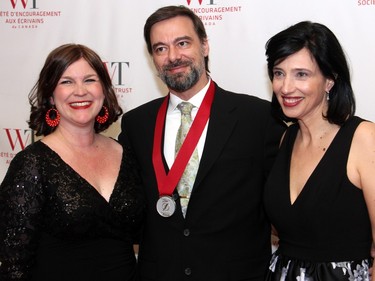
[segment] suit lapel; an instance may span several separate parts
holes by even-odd
[[[221,153],[233,130],[237,121],[237,118],[235,113],[237,105],[233,104],[225,91],[216,85],[216,91],[212,106],[205,144],[198,172],[193,189],[193,193],[198,189],[200,184],[207,174]],[[160,98],[160,102],[157,103],[156,112],[150,112],[150,120],[156,120],[156,115],[162,101]],[[166,162],[164,156],[163,157],[163,161],[166,172],[170,171]],[[181,218],[183,218],[180,209],[179,202],[175,202],[178,204],[176,211],[180,213]],[[164,145],[164,132],[162,133],[163,138],[162,142]],[[188,218],[189,211],[188,209],[187,216]],[[177,193],[176,189],[173,193]]]
[[[199,185],[219,156],[232,132],[237,120],[236,114],[232,114],[236,111],[236,106],[231,103],[226,97],[222,90],[216,86],[217,88],[212,106],[209,122],[205,144],[197,176],[194,184],[193,193],[199,186]]]

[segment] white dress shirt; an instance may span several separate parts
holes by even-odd
[[[175,156],[175,145],[177,133],[179,127],[181,122],[181,113],[177,107],[178,104],[184,101],[178,97],[171,93],[168,106],[166,117],[165,131],[164,140],[164,155],[169,168],[171,168],[174,162]],[[187,100],[195,106],[192,110],[192,119],[193,121],[206,93],[209,87],[211,81],[210,79],[206,86],[189,100]],[[208,121],[197,144],[199,158],[200,160],[202,155],[205,141],[207,133]]]

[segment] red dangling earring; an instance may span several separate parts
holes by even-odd
[[[101,117],[99,114],[96,118],[96,121],[101,124],[103,124],[108,121],[109,115],[108,108],[105,106],[104,105],[99,113],[103,111],[104,109],[104,113]]]
[[[50,108],[46,113],[45,119],[47,124],[51,127],[53,128],[57,126],[59,124],[60,120],[60,115],[56,108]]]

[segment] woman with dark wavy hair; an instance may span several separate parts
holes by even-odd
[[[370,270],[372,264],[371,249],[375,231],[375,125],[355,115],[355,101],[350,79],[349,69],[343,49],[333,32],[324,25],[303,20],[273,36],[266,44],[266,53],[268,64],[268,71],[273,90],[273,102],[285,119],[292,122],[282,140],[279,153],[265,187],[264,199],[266,211],[279,238],[279,247],[272,257],[266,281],[284,280],[369,280]]]
[[[42,138],[18,153],[12,161],[0,189],[0,280],[77,281],[133,280],[135,272],[135,259],[133,244],[142,219],[143,201],[140,190],[140,182],[131,153],[128,148],[122,146],[115,140],[100,134],[119,118],[122,112],[117,100],[108,72],[99,56],[88,47],[77,44],[65,44],[55,49],[49,54],[41,71],[37,82],[30,93],[31,111],[29,125]]]

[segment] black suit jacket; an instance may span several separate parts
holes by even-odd
[[[119,137],[120,143],[130,145],[138,161],[147,200],[147,214],[143,234],[140,241],[139,264],[139,274],[140,280],[176,281],[187,280],[201,281],[262,280],[270,258],[270,227],[263,210],[262,195],[265,179],[277,150],[280,138],[285,127],[272,118],[270,113],[271,109],[269,102],[249,95],[231,93],[216,86],[216,90],[210,116],[206,140],[197,176],[189,203],[185,220],[182,215],[179,200],[176,200],[177,208],[173,216],[168,218],[162,217],[156,211],[156,203],[159,197],[152,161],[153,140],[156,116],[163,99],[157,99],[128,112],[122,118],[122,131]]]

